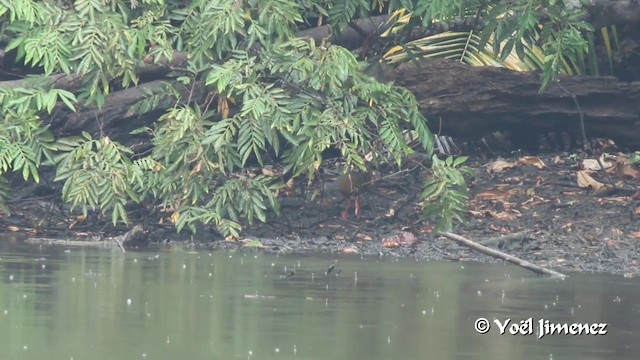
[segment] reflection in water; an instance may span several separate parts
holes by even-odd
[[[0,240],[0,346],[3,359],[317,359],[459,359],[494,358],[529,359],[636,359],[640,304],[640,281],[615,276],[574,274],[565,281],[540,278],[513,266],[448,263],[426,263],[341,257],[337,263],[328,258],[290,255],[277,257],[256,253],[203,252],[193,253],[182,251],[130,252],[90,249],[27,246]],[[514,324],[527,324],[529,317],[534,325],[541,319],[554,323],[607,323],[608,335],[548,335],[539,340],[535,327],[532,335],[499,335],[497,322]],[[486,318],[491,326],[487,334],[481,336],[474,329],[477,318]]]

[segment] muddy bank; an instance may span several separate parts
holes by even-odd
[[[640,211],[636,189],[640,188],[640,175],[626,154],[616,154],[597,160],[569,154],[548,154],[535,157],[513,156],[497,160],[469,160],[468,165],[475,169],[475,175],[469,179],[470,201],[465,224],[456,224],[452,232],[537,264],[561,272],[580,271],[606,272],[634,276],[640,274],[638,263],[640,256],[640,228],[637,217]],[[419,198],[423,179],[429,175],[428,167],[377,180],[362,197],[362,216],[357,220],[351,212],[349,220],[339,217],[345,201],[341,196],[318,196],[313,187],[291,191],[284,200],[280,217],[271,217],[269,223],[245,227],[245,239],[224,240],[211,231],[202,231],[193,237],[183,234],[176,235],[171,225],[146,225],[147,234],[151,242],[191,247],[195,249],[234,249],[283,253],[324,253],[389,258],[401,257],[424,261],[442,260],[455,261],[504,262],[455,243],[433,233],[433,220],[422,220]],[[87,224],[80,219],[71,217],[56,219],[50,204],[47,211],[43,211],[42,199],[24,203],[12,217],[0,216],[0,226],[6,231],[22,232],[33,238],[57,237],[103,241],[102,223]],[[49,223],[37,226],[32,219],[49,219]],[[125,228],[113,230],[114,234],[126,232]],[[601,163],[607,171],[600,170]]]

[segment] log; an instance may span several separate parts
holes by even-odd
[[[551,83],[543,93],[539,93],[541,82],[538,72],[518,72],[496,67],[473,67],[449,60],[423,60],[404,64],[389,72],[387,78],[412,90],[430,122],[431,129],[451,136],[463,138],[479,138],[494,131],[503,130],[518,132],[528,136],[558,130],[580,136],[580,115],[584,115],[587,137],[610,137],[620,145],[635,148],[640,148],[640,95],[640,82],[623,82],[614,77],[574,76],[561,76],[557,83]],[[574,95],[580,107],[575,106]]]

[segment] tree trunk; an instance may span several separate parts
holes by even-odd
[[[522,73],[494,67],[471,67],[454,61],[442,60],[425,60],[418,63],[407,63],[388,73],[388,78],[412,90],[421,105],[433,131],[464,138],[478,138],[493,131],[506,130],[533,135],[558,130],[580,135],[580,117],[584,115],[585,129],[588,137],[612,138],[620,145],[636,148],[640,146],[640,82],[622,82],[613,77],[571,76],[561,76],[558,82],[550,84],[542,94],[538,93],[541,84],[539,74],[534,72]]]

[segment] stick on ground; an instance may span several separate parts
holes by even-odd
[[[455,241],[455,242],[496,258],[499,258],[509,262],[527,269],[538,274],[563,278],[568,276],[561,273],[535,265],[523,259],[489,248],[478,243],[455,234],[447,232],[439,232],[438,234]]]

